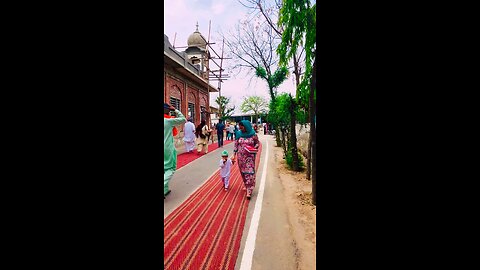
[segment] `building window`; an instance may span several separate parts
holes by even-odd
[[[198,57],[193,56],[191,59],[192,64],[196,64],[200,63],[200,59],[196,58]]]
[[[192,120],[192,123],[195,123],[195,111],[194,104],[192,103],[188,103],[188,110],[187,114],[189,118],[190,116]]]
[[[204,106],[200,106],[201,114],[201,121],[206,121],[206,110]]]
[[[170,104],[178,110],[180,110],[180,100],[176,98],[172,97],[170,97]]]

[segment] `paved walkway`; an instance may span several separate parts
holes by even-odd
[[[235,270],[258,269],[274,269],[281,270],[296,269],[296,247],[291,234],[292,228],[286,216],[286,207],[283,198],[283,187],[278,184],[279,176],[272,156],[274,144],[274,137],[270,135],[265,135],[259,131],[258,135],[263,147],[256,177],[256,186],[246,214],[245,225],[242,236],[239,253],[235,265]],[[196,159],[177,170],[170,183],[171,193],[164,201],[164,219],[185,201],[210,178],[219,170],[218,163],[221,157],[221,151],[226,150],[232,154],[234,144],[230,143]],[[268,166],[264,168],[268,150],[269,154]],[[270,245],[273,241],[281,245],[274,248]],[[267,147],[267,140],[270,147]]]

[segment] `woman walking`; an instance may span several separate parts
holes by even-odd
[[[255,163],[256,151],[259,146],[259,142],[258,137],[252,127],[251,123],[247,120],[243,120],[239,122],[239,129],[236,134],[236,139],[234,149],[234,154],[231,158],[233,162],[237,161],[245,187],[247,199],[250,199],[255,185]]]
[[[197,147],[197,154],[200,154],[203,150],[206,155],[208,152],[208,138],[207,136],[210,131],[209,127],[205,124],[205,120],[202,120],[200,124],[196,127],[196,131],[197,143],[196,141]]]

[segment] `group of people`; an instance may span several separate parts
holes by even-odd
[[[188,120],[184,127],[184,136],[183,141],[185,142],[185,146],[186,152],[190,153],[197,149],[197,154],[201,154],[203,151],[206,155],[208,152],[208,145],[209,139],[211,135],[212,130],[206,124],[205,120],[202,120],[200,124],[196,128],[193,123],[191,118],[188,118]]]
[[[251,123],[247,120],[243,120],[238,123],[238,127],[230,123],[226,127],[221,120],[215,127],[217,134],[219,147],[223,147],[223,140],[224,130],[227,130],[227,139],[235,140],[233,154],[229,159],[227,150],[222,151],[219,163],[220,171],[220,177],[222,188],[226,191],[230,190],[229,184],[230,172],[233,165],[237,162],[244,185],[243,190],[246,190],[246,198],[250,200],[255,184],[255,166],[256,152],[260,144],[256,133]],[[181,112],[165,102],[164,107],[164,199],[171,191],[169,188],[169,182],[176,170],[177,158],[177,153],[174,143],[174,136],[179,133],[176,127],[185,123],[184,132],[184,139],[187,152],[193,152],[196,143],[198,155],[202,152],[208,153],[208,141],[213,130],[203,120],[196,128],[191,118],[187,120]],[[230,134],[230,130],[234,131]]]
[[[267,135],[274,134],[274,132],[273,125],[269,123],[263,123],[262,126],[263,124],[263,129],[264,135]]]
[[[224,143],[224,138],[225,136],[227,141],[228,140],[236,140],[236,133],[238,130],[238,126],[233,124],[234,123],[227,123],[227,125],[224,124],[222,120],[220,120],[218,124],[215,125],[215,130],[217,131],[218,147],[223,147]],[[226,132],[226,136],[225,135]]]

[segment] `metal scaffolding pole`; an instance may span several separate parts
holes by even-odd
[[[210,43],[211,25],[211,20],[209,20],[209,27],[208,32],[207,39],[200,35],[200,36],[206,43],[206,48],[205,56],[202,60],[207,62],[206,69],[206,77],[204,74],[204,78],[207,83],[206,89],[208,94],[209,90],[209,85],[210,81],[218,81],[218,88],[219,96],[221,96],[221,88],[223,81],[228,79],[230,75],[222,73],[226,70],[223,69],[223,59],[233,59],[231,58],[224,57],[224,45],[225,41],[223,39],[222,44],[221,52],[219,55],[212,46],[212,45],[217,43]],[[188,48],[189,46],[182,46],[176,47],[174,46],[175,49],[182,48]],[[217,67],[211,69],[210,65],[212,63]],[[215,61],[215,59],[220,59],[220,64]],[[210,54],[211,50],[214,54],[213,58]],[[175,32],[174,45],[176,40],[176,34]],[[207,112],[208,112],[210,108],[206,108]],[[197,32],[198,30],[198,21],[197,23]],[[204,44],[198,44],[199,46]],[[209,116],[205,118],[209,118]],[[194,46],[196,45],[189,45]]]

